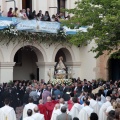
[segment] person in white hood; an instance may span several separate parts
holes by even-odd
[[[74,117],[77,117],[79,113],[82,108],[82,107],[78,102],[78,98],[77,97],[73,97],[72,100],[73,104],[72,108],[69,113],[70,116],[71,114],[73,120]]]

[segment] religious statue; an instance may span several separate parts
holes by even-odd
[[[55,69],[55,74],[56,78],[58,78],[62,79],[66,77],[66,69],[67,69],[64,63],[63,62],[63,57],[61,55],[59,58],[59,62],[56,64]]]
[[[66,68],[63,62],[63,57],[61,57],[63,56],[59,57],[59,61],[56,67],[57,70],[61,70],[66,69]]]

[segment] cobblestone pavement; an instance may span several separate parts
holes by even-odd
[[[17,107],[16,110],[16,114],[17,120],[21,120],[20,119],[22,115],[23,109],[22,105],[21,107]]]

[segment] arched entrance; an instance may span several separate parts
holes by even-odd
[[[63,69],[67,72],[65,73],[68,73],[68,69],[67,62],[68,62],[72,61],[72,57],[68,49],[64,48],[60,48],[56,54],[55,58],[56,66],[55,64],[54,74],[56,74],[57,70],[58,69],[56,69],[58,64],[59,64],[60,57],[64,58],[62,59],[64,60],[62,60],[65,67],[65,69]],[[65,77],[68,78],[68,75]]]
[[[55,62],[58,62],[59,61],[59,57],[62,56],[63,58],[63,62],[72,62],[72,58],[71,54],[68,49],[64,48],[60,48],[57,52],[55,58]]]
[[[114,80],[112,81],[119,80],[120,78],[120,59],[116,59],[113,58],[109,59],[108,64],[108,70],[109,76],[109,80]]]
[[[14,62],[16,62],[16,63],[13,70],[13,79],[16,80],[26,80],[35,79],[39,80],[39,70],[36,64],[36,62],[41,61],[39,60],[43,61],[43,56],[41,52],[36,48],[32,46],[28,45],[26,46],[21,48],[15,53],[14,58]]]

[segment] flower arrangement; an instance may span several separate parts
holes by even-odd
[[[72,80],[70,79],[54,79],[50,81],[53,85],[59,84],[60,86],[63,82],[64,83],[69,86],[72,84]]]

